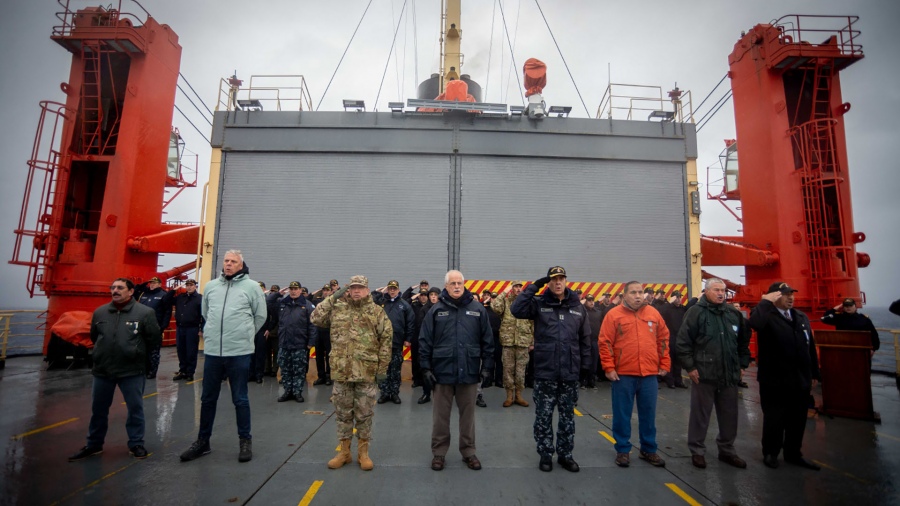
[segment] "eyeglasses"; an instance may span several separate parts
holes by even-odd
[[[115,291],[124,291],[128,290],[128,287],[124,285],[111,285],[108,289]]]

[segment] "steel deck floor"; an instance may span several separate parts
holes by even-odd
[[[173,348],[164,349],[159,380],[147,382],[145,405],[147,459],[139,462],[128,455],[124,425],[126,410],[117,391],[104,453],[72,464],[66,458],[83,446],[90,415],[90,373],[87,369],[46,371],[39,357],[12,358],[0,373],[0,439],[3,445],[2,504],[297,504],[311,497],[309,504],[642,504],[664,505],[695,504],[900,504],[900,397],[893,378],[873,376],[875,406],[884,424],[821,416],[808,420],[803,453],[824,466],[818,473],[783,463],[777,471],[764,467],[759,443],[762,419],[754,376],[747,377],[752,387],[741,392],[738,452],[750,464],[746,470],[734,469],[716,460],[714,419],[707,440],[707,470],[692,468],[686,438],[690,391],[661,388],[657,416],[658,443],[667,468],[657,469],[638,459],[634,449],[630,469],[615,467],[613,445],[600,433],[612,434],[609,383],[601,383],[597,390],[581,390],[576,427],[575,457],[582,472],[571,474],[556,465],[552,473],[539,472],[532,431],[534,408],[502,407],[503,389],[486,388],[487,408],[476,408],[478,454],[485,469],[475,472],[465,468],[453,441],[444,472],[430,471],[431,404],[416,405],[420,389],[413,390],[407,380],[401,386],[402,405],[377,405],[371,454],[376,466],[374,472],[361,471],[355,461],[339,470],[328,470],[324,463],[335,454],[336,440],[329,386],[307,387],[306,403],[275,403],[280,387],[273,378],[250,386],[254,459],[249,463],[237,463],[238,441],[228,387],[223,385],[209,456],[185,464],[177,458],[195,439],[199,421],[201,380],[188,384],[169,380],[177,362]],[[638,440],[635,415],[632,441]]]

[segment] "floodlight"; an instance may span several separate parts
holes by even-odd
[[[673,120],[675,116],[675,111],[669,111],[657,110],[651,112],[648,117],[648,121],[654,119],[658,119],[664,122],[668,122]]]
[[[258,99],[237,99],[237,105],[241,110],[254,111],[262,111],[263,107],[261,103]]]
[[[393,112],[403,112],[404,104],[403,102],[390,102],[389,101],[388,106],[392,113]]]
[[[515,116],[519,116],[523,115],[525,108],[524,106],[510,106],[510,111],[511,115]]]
[[[343,99],[343,106],[346,111],[351,108],[359,112],[365,111],[366,108],[363,100],[353,100]]]
[[[559,117],[568,116],[572,109],[572,106],[551,106],[548,111],[548,114],[557,114]]]

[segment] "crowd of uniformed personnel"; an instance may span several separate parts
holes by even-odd
[[[118,385],[129,402],[129,445],[133,456],[144,459],[142,406],[137,406],[145,379],[155,379],[162,322],[113,328],[104,323],[107,314],[133,312],[145,321],[147,315],[132,309],[132,299],[153,309],[156,321],[176,310],[178,369],[174,380],[193,380],[198,338],[204,338],[204,376],[199,435],[180,460],[190,461],[208,454],[220,384],[229,379],[237,418],[240,462],[252,460],[248,383],[279,374],[282,392],[277,401],[303,402],[311,347],[316,347],[317,378],[312,386],[331,386],[340,450],[327,466],[333,470],[352,462],[351,441],[357,434],[357,461],[364,471],[375,468],[369,450],[376,404],[401,404],[399,392],[403,347],[412,349],[413,388],[423,388],[418,404],[432,403],[432,470],[443,470],[451,439],[449,418],[455,401],[459,412],[459,449],[467,468],[481,469],[476,452],[474,406],[486,407],[481,389],[496,385],[507,390],[503,407],[530,406],[523,393],[530,387],[535,405],[534,437],[541,471],[551,471],[554,452],[561,467],[573,473],[580,469],[573,456],[575,423],[573,415],[580,389],[595,389],[597,381],[611,381],[616,465],[630,466],[632,412],[637,403],[640,458],[659,468],[666,464],[657,452],[655,421],[658,382],[665,382],[669,388],[687,388],[682,370],[692,384],[688,444],[694,466],[705,469],[705,441],[712,408],[718,413],[718,459],[739,469],[748,466],[733,450],[737,429],[737,389],[750,362],[749,344],[751,328],[758,334],[760,396],[764,422],[762,447],[765,466],[778,468],[777,456],[783,449],[785,461],[811,469],[819,468],[800,453],[805,423],[806,400],[819,377],[814,341],[807,316],[793,308],[794,288],[775,282],[748,318],[728,301],[724,281],[708,279],[704,293],[684,306],[681,293],[645,288],[639,281],[627,281],[621,294],[604,293],[600,299],[568,288],[566,269],[556,265],[535,282],[514,281],[502,292],[469,293],[462,272],[449,270],[441,290],[424,280],[402,292],[396,279],[372,291],[365,276],[356,274],[343,287],[335,278],[312,293],[296,280],[283,289],[252,280],[240,250],[228,251],[222,274],[198,294],[195,280],[187,280],[185,293],[164,292],[155,277],[137,292],[127,280],[117,280],[112,287],[113,302],[95,311],[91,337],[97,342],[94,355],[95,399],[88,444],[69,460],[78,460],[101,452],[112,391]],[[821,319],[839,329],[872,331],[873,354],[879,338],[870,320],[856,311],[854,299],[847,299]],[[128,356],[114,350],[127,346],[136,351]],[[559,420],[555,438],[552,423],[554,409]]]

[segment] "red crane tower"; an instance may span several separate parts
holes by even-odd
[[[789,15],[769,24],[758,24],[739,38],[729,59],[738,144],[729,143],[726,150],[722,192],[708,196],[719,201],[740,200],[742,237],[703,237],[702,260],[706,266],[746,266],[746,284],[729,283],[737,301],[755,305],[771,283],[782,280],[799,289],[794,306],[811,313],[821,312],[847,296],[865,302],[859,286],[858,268],[869,265],[869,255],[856,252],[856,245],[865,239],[865,234],[854,231],[843,115],[850,110],[850,104],[842,101],[839,72],[863,58],[855,16],[809,16]]]
[[[28,290],[32,297],[41,292],[49,297],[43,354],[52,362],[50,327],[67,311],[91,311],[109,300],[108,285],[116,277],[126,277],[140,283],[157,274],[164,279],[194,268],[194,262],[164,273],[158,273],[158,253],[196,253],[199,225],[169,225],[162,222],[165,188],[194,185],[181,177],[178,154],[169,155],[171,146],[178,150],[177,132],[171,126],[181,51],[177,36],[168,26],[159,24],[135,1],[136,13],[123,12],[121,0],[111,8],[97,7],[71,11],[67,0],[59,0],[65,11],[57,13],[62,24],[53,28],[52,39],[73,54],[69,81],[61,84],[66,103],[44,101],[35,139],[11,263],[29,267]]]

